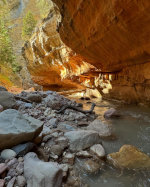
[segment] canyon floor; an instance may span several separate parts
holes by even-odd
[[[80,187],[117,186],[122,187],[143,186],[148,187],[150,183],[150,156],[150,147],[149,136],[150,130],[149,126],[150,122],[149,108],[145,106],[129,106],[119,102],[110,101],[93,98],[83,97],[69,97],[69,98],[52,91],[23,91],[18,94],[9,93],[4,87],[0,87],[0,137],[1,141],[0,146],[1,153],[0,160],[0,187],[6,186],[25,187],[23,186],[41,187],[57,187],[62,186],[66,187],[73,186]]]

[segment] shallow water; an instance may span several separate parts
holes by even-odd
[[[102,141],[103,146],[105,149],[107,154],[118,151],[122,145],[127,144],[134,145],[142,151],[150,155],[150,108],[142,106],[134,106],[124,105],[120,103],[114,103],[106,101],[101,101],[93,100],[97,105],[95,109],[96,115],[97,113],[99,119],[108,123],[112,125],[113,133],[116,137],[116,140]],[[106,167],[96,175],[88,175],[82,172],[79,172],[81,177],[85,183],[89,184],[90,187],[101,187],[99,186],[106,187],[150,187],[150,171],[128,171],[130,170],[122,171],[118,170],[110,166],[106,165]],[[120,111],[122,117],[117,119],[109,120],[105,120],[103,116],[104,112],[112,107],[113,107]],[[90,104],[86,104],[87,101],[78,100],[78,102],[82,102],[84,105],[85,110],[90,107]]]

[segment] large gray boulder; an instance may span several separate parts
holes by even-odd
[[[39,135],[42,130],[43,124],[42,122],[36,119],[27,116],[22,114],[16,110],[12,109],[8,109],[0,113],[0,149],[10,148],[11,147],[18,144],[28,141],[32,141],[35,137]]]
[[[13,94],[10,93],[5,91],[0,91],[0,105],[2,105],[4,109],[8,109],[12,108],[16,105],[16,101]]]
[[[100,137],[106,137],[111,136],[112,132],[112,129],[110,125],[104,123],[97,119],[95,120],[89,124],[89,127],[88,125],[87,130],[93,130],[97,132],[98,132]]]
[[[27,187],[61,187],[62,181],[63,173],[61,169],[57,163],[53,162],[44,162],[38,159],[37,155],[35,153],[29,152],[24,158],[24,175],[26,179],[27,183]]]
[[[101,142],[101,140],[98,133],[94,131],[84,130],[79,130],[77,131],[73,131],[67,132],[65,133],[65,137],[67,137],[69,141],[70,146],[70,150],[73,152],[75,152],[83,150],[90,147],[91,146],[95,144],[97,144]]]
[[[1,86],[0,87],[0,92],[3,91],[8,91],[5,87]]]

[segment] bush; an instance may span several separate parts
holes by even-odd
[[[28,12],[23,19],[23,23],[22,34],[22,38],[26,40],[28,40],[30,38],[35,27],[37,22],[36,21],[33,15],[29,10]]]

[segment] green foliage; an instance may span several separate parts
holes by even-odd
[[[21,68],[16,61],[15,56],[13,50],[12,43],[8,27],[9,23],[8,25],[9,10],[7,2],[4,0],[2,1],[0,1],[0,64],[7,65],[7,66],[11,66],[14,72],[18,72],[22,69]]]
[[[1,17],[0,22],[0,62],[3,63],[13,63],[15,59],[15,57],[13,53],[12,45],[8,30],[4,23],[4,22]]]
[[[35,27],[37,22],[34,17],[32,13],[31,13],[29,10],[23,19],[23,23],[22,34],[22,38],[26,40],[28,40],[30,38]]]
[[[45,18],[48,14],[50,10],[50,9],[52,6],[52,1],[50,0],[36,0],[37,4],[38,9],[39,7],[40,13],[42,18]]]

